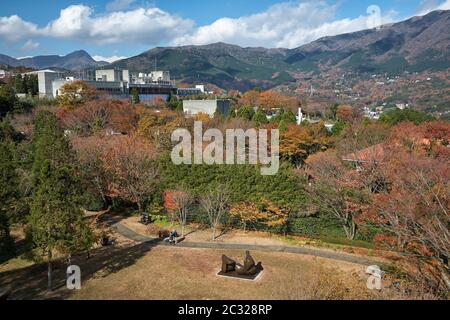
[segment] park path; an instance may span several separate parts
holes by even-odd
[[[192,242],[184,241],[176,245],[177,247],[184,248],[224,249],[239,250],[263,251],[270,252],[283,252],[306,255],[353,263],[368,266],[376,264],[383,264],[379,260],[368,258],[362,256],[352,255],[344,253],[315,248],[311,248],[296,246],[263,245],[242,244],[214,242]],[[119,222],[115,221],[111,224],[111,227],[124,237],[139,243],[147,243],[156,246],[171,246],[158,238],[147,237],[137,233]]]

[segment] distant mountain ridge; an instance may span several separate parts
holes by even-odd
[[[101,67],[109,64],[106,62],[96,62],[85,50],[80,50],[71,53],[65,56],[51,55],[40,56],[18,59],[3,55],[0,54],[0,64],[8,65],[13,67],[17,67],[21,66],[36,69],[57,68],[71,70],[78,70],[95,67]]]
[[[73,70],[106,66],[106,68],[125,68],[131,71],[149,72],[154,70],[156,64],[157,69],[170,71],[172,78],[189,83],[209,83],[225,89],[236,89],[245,90],[255,87],[268,88],[318,74],[325,74],[340,70],[362,73],[397,73],[406,71],[417,72],[428,70],[437,71],[448,70],[450,66],[450,11],[434,11],[424,16],[416,17],[397,23],[383,26],[378,30],[373,29],[322,38],[294,49],[243,48],[239,46],[222,43],[218,43],[200,46],[162,47],[155,48],[136,56],[109,64],[105,62],[96,62],[86,51],[77,51],[66,56],[41,56],[19,60],[6,56],[0,55],[0,63],[15,66],[21,65],[38,69],[53,67]]]
[[[187,82],[202,82],[211,83],[223,88],[247,89],[257,86],[267,88],[291,81],[299,73],[310,73],[329,72],[337,68],[358,72],[391,72],[437,70],[445,70],[450,68],[450,11],[434,11],[424,16],[416,17],[397,23],[384,26],[379,30],[368,30],[322,38],[298,48],[292,49],[243,48],[238,46],[221,43],[199,46],[191,46],[156,48],[136,56],[113,63],[112,66],[126,68],[132,71],[152,71],[156,60],[158,69],[170,70],[174,78]]]

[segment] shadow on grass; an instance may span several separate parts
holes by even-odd
[[[26,300],[33,299],[55,299],[55,300],[68,298],[73,292],[66,288],[66,271],[67,265],[62,259],[54,262],[53,266],[54,270],[53,275],[53,279],[54,287],[52,291],[47,290],[47,263],[37,264],[24,268],[0,273],[0,288],[9,288],[11,291],[10,299]],[[73,256],[71,264],[80,266],[82,283],[90,279],[97,278],[102,278],[119,271],[134,264],[139,259],[152,249],[159,241],[155,240],[133,246],[123,247],[117,247],[113,246],[96,249],[91,251],[91,257],[87,260],[87,254],[81,254]]]

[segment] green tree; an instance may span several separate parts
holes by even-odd
[[[48,268],[48,287],[52,289],[52,262],[55,250],[70,255],[74,252],[88,250],[92,243],[92,233],[84,222],[81,207],[83,191],[79,180],[77,176],[73,157],[74,153],[54,115],[46,110],[37,114],[35,124],[32,149],[34,186],[31,203],[31,211],[28,218],[27,233],[27,239],[39,253],[47,256]]]
[[[41,111],[35,116],[34,126],[31,149],[32,173],[34,185],[37,186],[39,180],[38,179],[44,162],[48,160],[53,168],[57,168],[67,164],[73,164],[75,160],[75,156],[67,139],[65,138],[63,130],[59,126],[58,121],[55,115],[49,111]]]
[[[239,117],[251,121],[253,117],[255,114],[254,108],[250,106],[240,108],[237,112],[237,117]]]
[[[1,140],[0,143],[0,258],[8,257],[13,251],[13,242],[9,230],[10,217],[13,213],[16,202],[17,204],[18,193],[18,177],[16,171],[16,163],[13,156],[13,143],[6,140]]]
[[[139,104],[140,102],[140,100],[138,92],[136,88],[133,88],[131,91],[131,100],[133,104]]]
[[[337,120],[331,130],[332,135],[335,136],[339,136],[341,133],[345,128],[345,123],[339,120],[338,121]]]
[[[265,113],[262,109],[258,109],[258,110],[253,117],[253,119],[252,120],[259,126],[263,125],[268,123],[268,121],[267,117]]]
[[[29,75],[25,75],[23,78],[23,91],[22,93],[28,94],[33,96],[37,95],[39,91],[38,86],[38,76],[36,75],[31,74]]]
[[[380,121],[389,125],[393,126],[399,123],[404,122],[412,122],[417,125],[426,122],[430,122],[436,120],[434,117],[424,112],[409,109],[401,110],[397,109],[383,114],[380,118]]]
[[[24,79],[21,74],[19,74],[14,77],[14,88],[17,94],[18,93],[25,93],[24,80]]]
[[[285,121],[283,120],[282,119],[279,123],[278,130],[279,128],[280,132],[285,132],[289,129],[288,128]]]
[[[296,116],[295,115],[292,111],[288,110],[289,111],[284,112],[281,118],[286,124],[296,124],[297,122]]]
[[[5,117],[8,113],[12,112],[14,107],[18,100],[15,93],[13,88],[9,85],[2,85],[4,86],[0,86],[0,118]]]
[[[12,238],[10,235],[9,222],[7,217],[1,210],[0,212],[0,261],[9,257],[14,251],[14,243]]]
[[[40,172],[39,179],[39,186],[33,193],[31,212],[28,220],[27,231],[28,240],[33,244],[33,248],[47,257],[48,269],[48,288],[52,290],[52,266],[55,249],[62,253],[69,254],[80,251],[89,249],[91,245],[92,235],[83,219],[83,214],[80,208],[82,191],[79,182],[76,178],[74,170],[69,166],[57,168],[52,168],[50,161],[45,161]]]

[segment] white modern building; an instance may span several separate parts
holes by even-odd
[[[43,70],[31,72],[29,74],[38,74],[39,94],[41,97],[56,98],[60,93],[61,88],[67,83],[79,80],[86,82],[87,84],[108,95],[127,99],[132,89],[138,92],[141,102],[150,102],[157,98],[167,99],[171,93],[176,94],[176,87],[170,81],[170,76],[169,72],[163,71],[151,75],[151,77],[159,76],[168,81],[161,81],[142,83],[134,83],[132,78],[128,70],[114,69],[95,70],[95,75],[87,76],[87,74],[75,76],[71,73],[63,73],[52,70]]]
[[[184,113],[188,116],[194,116],[201,113],[208,114],[212,118],[217,110],[219,112],[223,115],[227,115],[229,111],[230,107],[230,100],[183,100],[183,109]]]
[[[38,78],[39,96],[42,97],[52,98],[55,97],[54,93],[54,89],[53,82],[61,80],[64,76],[63,74],[52,70],[40,70],[42,71],[38,71],[30,73],[28,74],[37,74]]]
[[[158,83],[167,84],[171,82],[170,72],[168,71],[152,71],[154,72],[146,73],[131,73],[130,80],[131,83],[136,84],[151,84]]]
[[[96,70],[95,73],[95,80],[98,82],[125,82],[130,83],[130,75],[128,70],[114,69],[106,69],[102,70]]]

